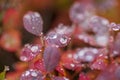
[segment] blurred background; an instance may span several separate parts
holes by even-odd
[[[71,25],[72,23],[69,17],[69,11],[71,7],[72,4],[77,1],[88,3],[92,5],[95,9],[97,14],[106,18],[111,22],[113,22],[120,23],[120,0],[0,0],[0,70],[1,72],[4,68],[4,65],[10,66],[10,72],[15,70],[15,68],[14,64],[18,62],[19,62],[19,52],[25,43],[37,43],[38,41],[36,37],[36,36],[33,35],[25,30],[23,26],[23,22],[22,19],[24,14],[28,11],[36,11],[40,13],[43,19],[44,25],[44,30],[43,31],[45,35],[49,30],[50,30],[55,27],[60,23],[62,23],[66,25]]]

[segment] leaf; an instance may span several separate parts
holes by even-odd
[[[48,45],[45,49],[43,56],[45,67],[46,71],[49,72],[53,71],[57,65],[59,63],[60,59],[61,56],[60,51],[58,47],[52,45]]]
[[[6,71],[10,70],[9,69],[8,66],[5,66],[5,67],[4,71],[0,73],[0,80],[5,80]]]
[[[43,28],[43,21],[41,16],[38,12],[34,12],[30,11],[31,12],[26,13],[23,18],[23,20],[24,28],[29,32],[37,36],[40,36],[42,32]]]

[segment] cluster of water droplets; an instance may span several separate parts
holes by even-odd
[[[34,69],[28,69],[30,70],[26,70],[20,77],[20,80],[44,80],[44,77],[41,72],[38,71]]]
[[[71,38],[64,34],[60,34],[52,31],[53,32],[48,33],[46,37],[46,42],[47,40],[48,44],[52,44],[56,45],[60,47],[64,47],[65,46],[70,42]]]
[[[20,59],[23,61],[29,61],[36,57],[41,51],[41,47],[42,48],[40,45],[36,44],[37,45],[33,44],[35,45],[31,44],[26,44],[21,51],[20,55]]]
[[[76,54],[74,56],[75,59],[80,62],[91,62],[95,60],[97,55],[99,54],[98,51],[98,49],[94,48],[84,48],[82,49],[77,49]]]

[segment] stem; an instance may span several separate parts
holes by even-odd
[[[39,36],[42,47],[42,49],[41,49],[42,51],[40,51],[40,54],[37,55],[33,60],[31,60],[30,62],[28,62],[28,66],[31,65],[31,63],[34,63],[36,61],[40,59],[42,59],[45,45],[44,37],[42,32]],[[42,53],[42,54],[41,53]]]
[[[110,30],[109,32],[111,36],[110,35],[110,40],[108,45],[107,46],[108,51],[109,49],[107,56],[108,56],[108,60],[110,64],[113,59],[113,56],[109,55],[112,54],[113,46],[115,38],[114,36],[114,34],[115,36],[114,31]],[[111,44],[112,44],[112,45],[111,46]]]
[[[44,36],[42,32],[40,35],[40,39],[42,47],[46,46],[45,45]]]
[[[51,80],[52,76],[51,73],[47,73],[46,76],[46,80]]]
[[[71,50],[72,48],[72,37],[71,40],[67,47],[67,50]]]
[[[42,52],[41,50],[42,56],[43,58],[43,54],[45,46],[45,41],[43,33],[41,33],[40,36],[39,36],[42,47]]]
[[[71,39],[70,42],[67,47],[67,50],[71,50],[73,45],[73,40],[74,32],[72,32],[71,37],[70,35]],[[74,25],[76,24],[72,24],[73,30],[74,31],[76,26]]]

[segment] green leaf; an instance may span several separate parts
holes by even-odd
[[[6,71],[10,70],[9,69],[9,67],[7,66],[5,66],[4,71],[0,73],[0,80],[5,80]]]

